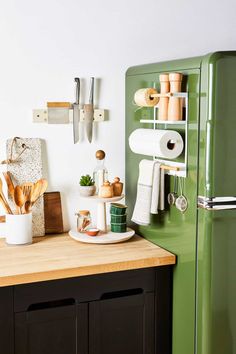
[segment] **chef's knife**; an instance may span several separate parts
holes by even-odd
[[[79,131],[80,113],[79,101],[80,97],[80,80],[79,78],[75,78],[76,86],[76,97],[75,102],[73,105],[73,128],[74,144],[76,144],[79,140]]]
[[[92,141],[93,126],[94,110],[94,77],[91,77],[90,91],[89,102],[89,103],[84,105],[84,114],[85,124],[88,141],[91,143]]]

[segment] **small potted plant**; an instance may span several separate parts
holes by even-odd
[[[94,195],[96,189],[94,184],[96,184],[90,175],[83,175],[85,176],[81,176],[80,181],[80,195],[86,197]]]

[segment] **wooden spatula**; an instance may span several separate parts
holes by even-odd
[[[7,184],[8,190],[9,193],[12,199],[14,200],[14,184],[13,184],[10,172],[9,171],[7,172],[3,172],[3,175]]]
[[[25,208],[26,212],[30,212],[33,206],[36,202],[45,192],[47,188],[48,184],[47,180],[45,179],[41,179],[37,181],[32,188],[30,199],[30,201],[27,201],[25,204]]]

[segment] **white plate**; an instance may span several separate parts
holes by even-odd
[[[129,228],[127,228],[127,232],[121,233],[116,233],[109,231],[107,233],[99,234],[96,236],[89,236],[85,233],[80,233],[75,230],[73,230],[69,231],[69,234],[74,240],[86,243],[107,244],[117,243],[126,241],[132,237],[135,233],[135,231]]]

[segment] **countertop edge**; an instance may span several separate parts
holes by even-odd
[[[73,268],[58,269],[33,273],[14,275],[3,277],[0,276],[0,287],[12,286],[16,285],[33,283],[45,281],[55,280],[85,276],[107,273],[130,270],[172,265],[176,264],[176,256],[170,254],[169,256],[161,257],[157,257],[147,258],[122,262],[118,262],[104,265],[105,264],[101,264],[92,266],[88,266]]]

